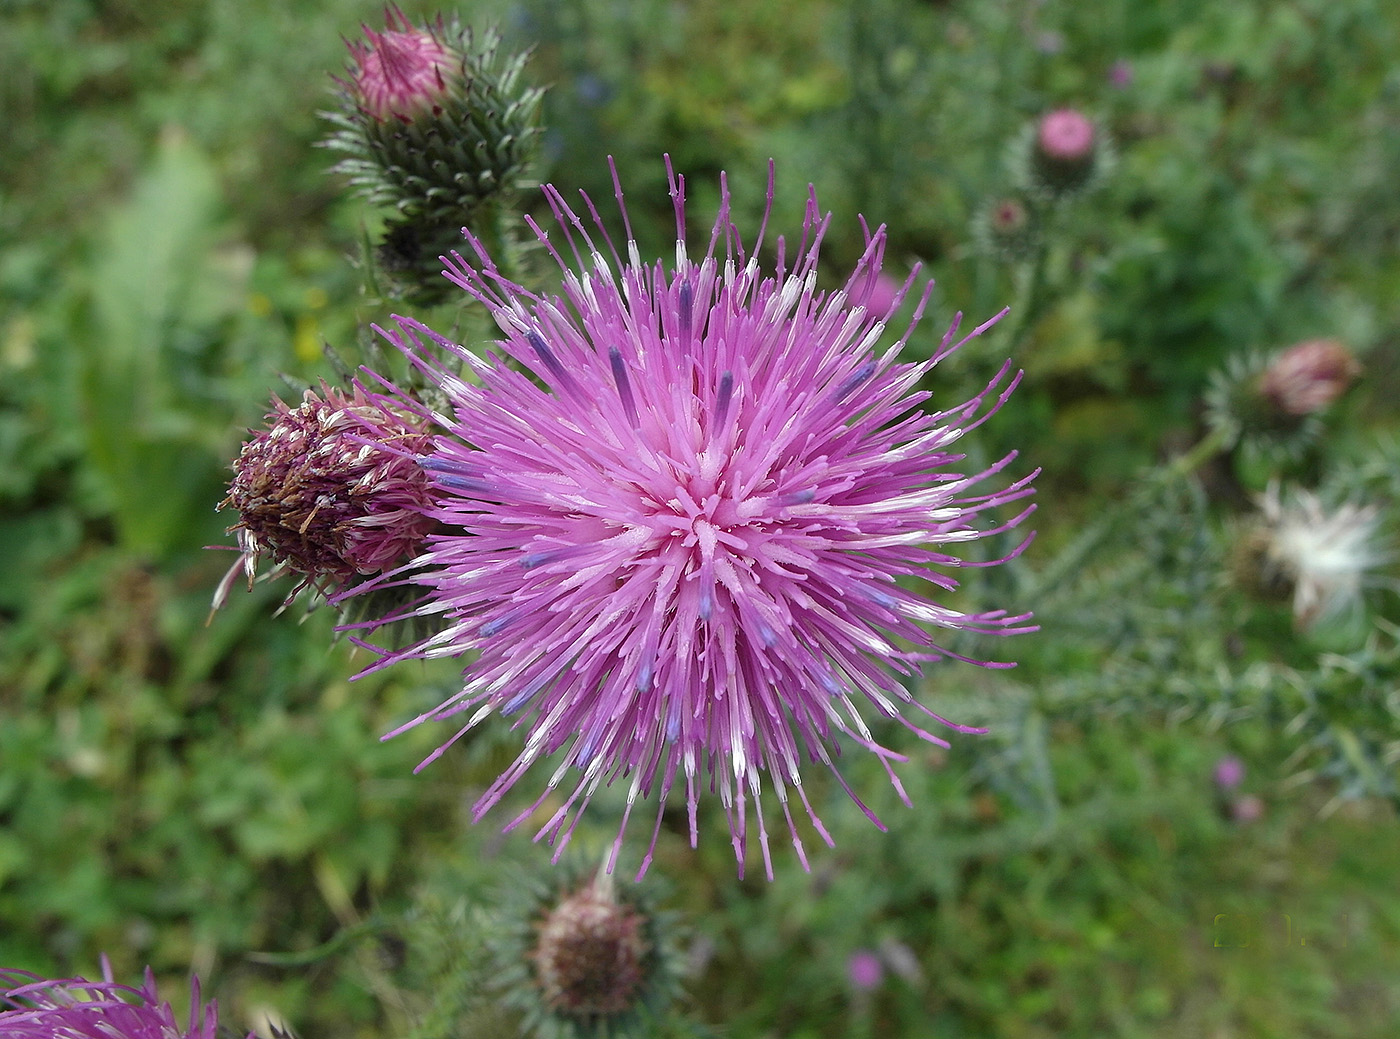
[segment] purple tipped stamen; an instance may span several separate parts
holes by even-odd
[[[634,429],[639,427],[639,418],[623,358],[617,346],[609,347],[609,359],[611,371],[625,415]]]

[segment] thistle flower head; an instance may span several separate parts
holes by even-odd
[[[1027,630],[1026,617],[995,608],[962,612],[946,601],[956,568],[1004,561],[963,562],[951,549],[1014,528],[1031,508],[999,523],[988,512],[1031,494],[1030,477],[999,484],[1012,455],[984,470],[967,466],[953,445],[1004,403],[1017,381],[1007,366],[973,399],[928,410],[921,379],[955,348],[956,321],[931,359],[915,364],[899,357],[932,289],[926,286],[909,328],[891,348],[878,349],[886,322],[916,278],[880,313],[853,301],[849,289],[880,271],[886,234],[875,230],[845,290],[818,290],[817,255],[829,222],[810,195],[800,240],[776,242],[776,268],[764,274],[757,257],[764,238],[748,247],[733,224],[723,177],[720,210],[702,255],[691,257],[683,181],[668,166],[679,237],[674,265],[643,262],[631,235],[619,257],[591,200],[583,203],[595,231],[550,187],[545,192],[580,270],[574,272],[543,229],[536,234],[564,268],[563,296],[538,296],[506,278],[476,242],[476,264],[454,255],[446,274],[492,313],[504,336],[486,361],[407,318],[388,336],[450,397],[453,411],[425,467],[433,477],[442,532],[431,536],[414,579],[428,589],[420,610],[445,616],[441,634],[386,658],[472,655],[461,691],[406,726],[462,716],[458,737],[492,714],[516,716],[528,730],[523,751],[475,805],[477,818],[499,802],[531,766],[553,755],[559,764],[543,795],[509,825],[530,817],[572,770],[575,786],[539,832],[563,847],[591,797],[605,784],[626,780],[626,821],[639,798],[657,800],[653,847],[666,803],[684,797],[694,845],[701,785],[719,793],[742,870],[751,808],[768,875],[772,866],[760,798],[769,783],[805,867],[789,796],[795,793],[819,835],[830,840],[807,800],[800,766],[805,758],[836,772],[835,756],[846,742],[876,753],[902,795],[890,762],[900,755],[876,742],[866,715],[896,718],[920,739],[947,745],[920,725],[920,715],[959,732],[922,703],[911,688],[923,663],[958,656],[936,643],[933,631],[1001,634]],[[479,385],[460,379],[432,357],[431,344],[472,369]]]
[[[1270,359],[1259,376],[1258,392],[1280,415],[1298,418],[1322,411],[1342,395],[1361,372],[1361,366],[1349,349],[1340,340],[1325,338],[1301,342],[1279,352]]]
[[[448,89],[449,77],[460,72],[460,61],[431,33],[415,27],[394,7],[386,11],[387,30],[379,32],[363,26],[366,43],[348,42],[353,62],[352,89],[363,110],[375,120],[397,119],[407,124],[420,114],[438,109]]]
[[[160,1001],[152,971],[148,968],[142,985],[138,988],[114,983],[104,960],[104,981],[93,982],[81,978],[47,980],[24,971],[0,968],[0,1034],[7,1039],[216,1039],[218,1028],[216,1003],[202,1004],[198,979],[192,979],[191,1008],[188,1022],[183,1026],[177,1021],[169,1003]]]
[[[1310,376],[1301,372],[1294,360],[1282,360],[1287,351],[1273,356],[1253,351],[1240,353],[1230,358],[1224,367],[1213,374],[1204,396],[1205,421],[1224,437],[1227,446],[1239,445],[1251,454],[1276,462],[1298,458],[1320,435],[1324,428],[1318,406],[1323,394]],[[1334,380],[1328,380],[1329,392],[1341,393]]]
[[[550,909],[539,925],[538,940],[532,954],[544,1002],[557,1013],[582,1017],[623,1013],[633,1005],[643,987],[645,960],[649,950],[643,931],[645,921],[633,907],[618,902],[606,886],[594,883],[571,895]]]
[[[1094,148],[1096,135],[1094,125],[1083,113],[1071,108],[1050,111],[1040,119],[1037,129],[1037,146],[1040,153],[1048,159],[1059,162],[1082,162],[1091,158]]]
[[[424,513],[429,503],[428,479],[416,459],[431,447],[432,438],[421,419],[355,386],[349,394],[323,385],[321,395],[309,389],[295,408],[275,398],[266,428],[247,440],[233,466],[234,476],[221,508],[233,508],[239,519],[228,531],[236,535],[241,556],[215,593],[214,608],[222,605],[240,569],[251,584],[262,559],[302,577],[289,599],[308,586],[329,595],[361,577],[388,569],[412,557],[434,522]]]
[[[1379,516],[1377,508],[1349,503],[1329,509],[1315,493],[1297,489],[1285,500],[1275,483],[1260,498],[1260,523],[1244,541],[1242,557],[1237,568],[1247,586],[1266,597],[1291,599],[1294,617],[1300,628],[1309,628],[1324,618],[1356,607],[1373,570],[1388,557],[1376,538]]]
[[[343,156],[334,168],[369,202],[392,209],[385,238],[375,253],[391,290],[424,306],[438,301],[447,285],[440,276],[439,255],[459,242],[462,226],[476,226],[532,182],[529,178],[538,136],[537,115],[543,92],[521,82],[527,55],[499,56],[500,35],[493,30],[473,32],[454,20],[414,26],[396,7],[389,7],[384,32],[365,29],[367,43],[350,43],[351,63],[345,78],[336,80],[340,102],[336,110],[321,113],[335,128],[322,144]]]

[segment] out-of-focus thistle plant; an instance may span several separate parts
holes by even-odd
[[[495,972],[489,983],[503,1005],[521,1014],[521,1033],[543,1039],[621,1039],[653,1035],[678,997],[686,966],[681,946],[682,935],[675,915],[658,909],[656,892],[649,883],[620,883],[608,872],[606,860],[589,871],[568,860],[552,875],[506,897],[495,913],[495,934],[490,943]]]
[[[543,91],[522,82],[527,53],[501,57],[499,33],[490,29],[477,32],[439,16],[432,24],[414,25],[396,6],[386,8],[386,29],[380,32],[364,27],[365,42],[350,42],[351,64],[344,79],[337,79],[340,107],[322,114],[336,129],[323,143],[344,156],[333,168],[370,202],[393,209],[374,257],[394,295],[424,306],[444,300],[451,288],[442,278],[440,257],[460,245],[462,227],[498,246],[501,215],[528,185],[539,132],[536,122]]]
[[[1205,417],[1222,449],[1238,446],[1248,454],[1276,463],[1296,459],[1317,439],[1323,428],[1322,414],[1343,395],[1361,373],[1360,363],[1341,341],[1329,338],[1304,341],[1272,354],[1247,353],[1236,356],[1213,376],[1205,396]]]
[[[1048,111],[1011,138],[1005,149],[1006,184],[991,194],[973,214],[971,238],[978,251],[1010,267],[1017,290],[1011,320],[1002,332],[1014,354],[1053,296],[1045,284],[1050,253],[1057,242],[1067,241],[1074,201],[1099,185],[1116,165],[1115,152],[1104,130],[1080,110],[1067,107]]]
[[[556,754],[559,768],[537,801],[508,825],[529,819],[572,769],[580,778],[539,832],[562,848],[601,786],[628,777],[627,806],[613,851],[616,855],[635,802],[654,797],[656,821],[641,870],[647,869],[668,799],[684,796],[695,843],[702,785],[718,791],[741,870],[752,817],[768,875],[773,870],[761,800],[765,783],[778,800],[800,862],[807,863],[789,798],[794,793],[819,837],[831,843],[802,785],[801,761],[818,762],[844,785],[835,758],[844,740],[875,754],[902,795],[892,763],[900,754],[877,743],[861,712],[896,718],[918,739],[948,745],[920,724],[925,717],[954,732],[979,731],[947,721],[916,697],[910,682],[926,661],[968,658],[944,648],[938,632],[1001,635],[1031,630],[1027,615],[948,601],[958,568],[1006,563],[1030,540],[990,560],[964,561],[954,549],[1015,527],[1032,511],[1023,505],[1006,521],[986,514],[1030,496],[1033,474],[1003,484],[999,475],[1016,457],[971,466],[954,445],[1004,404],[1018,381],[1007,365],[970,399],[927,411],[919,380],[990,321],[957,340],[958,318],[931,359],[916,364],[899,358],[933,291],[929,282],[903,336],[882,351],[877,345],[918,271],[880,313],[863,305],[884,258],[885,230],[868,233],[865,253],[843,289],[818,290],[818,255],[828,221],[811,193],[796,249],[778,239],[776,272],[766,275],[733,223],[727,186],[703,256],[688,253],[684,182],[667,165],[678,234],[674,268],[642,261],[635,240],[615,249],[591,201],[595,234],[552,187],[546,194],[581,271],[573,271],[540,228],[536,233],[564,270],[564,296],[540,297],[510,279],[476,240],[477,266],[454,255],[448,276],[488,309],[505,336],[486,360],[409,318],[386,334],[451,401],[428,469],[443,528],[402,581],[423,587],[422,606],[384,619],[442,618],[441,634],[400,650],[371,647],[393,660],[468,656],[462,690],[398,730],[441,719],[460,727],[424,765],[491,715],[527,714],[526,746],[475,806],[479,819],[534,765]],[[453,374],[468,364],[478,384]]]
[[[1034,258],[1037,254],[1042,231],[1040,214],[1030,200],[1015,194],[992,198],[978,210],[974,217],[972,229],[973,240],[979,252],[991,255],[1006,263],[1017,264]]]
[[[236,536],[240,556],[215,591],[214,609],[223,605],[240,573],[252,587],[260,563],[271,562],[270,577],[289,572],[299,577],[283,606],[307,588],[326,598],[342,591],[358,580],[402,564],[417,554],[436,522],[429,517],[430,487],[419,460],[432,449],[431,427],[418,415],[355,384],[349,392],[322,385],[320,394],[309,389],[295,408],[275,397],[264,429],[254,432],[232,465],[234,474],[226,499],[218,506],[238,513],[229,531]]]
[[[177,1021],[169,1002],[160,1000],[153,973],[148,967],[142,986],[134,987],[115,983],[104,957],[102,981],[91,981],[81,978],[50,980],[20,970],[0,969],[0,1035],[7,1039],[223,1039],[227,1030],[219,1027],[216,1003],[202,1003],[199,980],[192,978],[189,1021],[183,1026]],[[257,1039],[250,1031],[246,1039]]]

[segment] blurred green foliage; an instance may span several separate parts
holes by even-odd
[[[1282,476],[1393,507],[1399,498],[1400,242],[1400,11],[1382,0],[1006,2],[931,0],[724,2],[497,1],[461,11],[535,50],[530,68],[546,94],[544,180],[610,198],[606,156],[615,155],[643,254],[667,255],[674,229],[660,153],[686,172],[693,213],[705,220],[727,170],[739,227],[757,228],[770,157],[779,171],[773,229],[796,229],[810,181],[835,216],[824,256],[831,285],[843,279],[863,247],[856,212],[889,225],[894,268],[924,264],[939,286],[912,349],[928,352],[957,309],[977,322],[1013,302],[1013,316],[937,370],[934,401],[959,399],[1012,353],[1026,382],[974,447],[1042,466],[1038,546],[966,594],[1036,610],[1044,630],[991,650],[1022,662],[1017,673],[935,669],[926,696],[939,713],[994,730],[943,752],[894,733],[914,810],[903,808],[869,761],[848,770],[891,832],[877,836],[834,784],[813,776],[814,800],[838,844],[831,852],[806,834],[813,875],[777,850],[777,881],[735,880],[721,813],[706,809],[698,852],[669,815],[656,863],[694,930],[690,1012],[728,1034],[744,1036],[1377,1036],[1400,1015],[1400,901],[1394,894],[1400,659],[1393,594],[1311,633],[1238,593],[1224,576],[1252,495],[1277,473],[1206,464],[1198,480],[1157,465],[1200,437],[1199,400],[1208,375],[1235,352],[1337,335],[1362,357],[1367,377],[1330,417],[1327,439]],[[358,242],[379,217],[343,195],[316,143],[345,37],[382,17],[377,2],[13,0],[0,9],[0,104],[8,129],[0,206],[0,963],[47,972],[93,971],[103,950],[127,980],[149,961],[163,977],[198,969],[237,1025],[275,1011],[308,1036],[406,1035],[428,992],[461,997],[453,956],[403,949],[430,915],[445,928],[477,926],[467,903],[547,863],[525,834],[467,825],[465,807],[514,753],[503,725],[412,777],[439,734],[378,735],[440,701],[455,669],[414,667],[351,682],[361,664],[324,613],[275,615],[279,589],[260,585],[206,624],[208,596],[229,562],[216,505],[241,434],[290,385],[328,375],[322,341],[357,358],[361,329],[388,306],[361,291]],[[1013,260],[977,246],[978,214],[1018,189],[1011,145],[1039,113],[1066,104],[1089,112],[1113,143],[1115,162],[1096,189],[1051,215],[1033,252]],[[1264,816],[1242,823],[1210,780],[1215,760],[1239,754]],[[844,964],[860,948],[878,951],[888,970],[876,992],[856,992]]]

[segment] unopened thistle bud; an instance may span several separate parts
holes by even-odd
[[[523,1012],[522,1033],[539,1037],[642,1036],[654,1034],[660,1017],[675,998],[683,968],[671,914],[657,912],[647,886],[618,883],[603,869],[581,875],[576,862],[563,864],[555,877],[502,915],[510,922],[495,952],[500,971],[496,982],[506,1005]]]
[[[366,26],[363,31],[368,42],[348,44],[354,61],[353,91],[366,114],[381,122],[396,119],[408,124],[419,115],[440,109],[448,88],[448,78],[456,73],[454,56],[430,33],[405,26],[404,31],[389,29],[379,34]]]
[[[308,389],[296,408],[274,398],[267,427],[247,441],[233,464],[234,478],[220,507],[236,510],[239,519],[228,531],[236,535],[241,556],[215,592],[214,607],[222,606],[240,569],[252,584],[259,562],[269,558],[277,571],[290,571],[302,577],[287,600],[308,586],[329,597],[361,577],[379,573],[411,558],[435,522],[425,514],[431,503],[427,478],[417,459],[431,449],[433,439],[424,420],[393,407],[355,387],[351,394],[323,386],[321,395]]]
[[[539,926],[538,941],[532,954],[544,1003],[555,1012],[576,1017],[623,1014],[636,1003],[643,987],[646,958],[650,950],[643,932],[645,921],[633,907],[620,902],[596,884],[590,884],[553,907]]]
[[[979,252],[987,253],[1007,262],[1017,263],[1033,255],[1040,240],[1040,222],[1034,209],[1027,199],[1015,196],[1006,196],[994,199],[977,214],[972,230],[974,240]]]
[[[322,113],[336,128],[323,145],[346,156],[333,168],[370,202],[394,209],[380,258],[398,293],[424,304],[434,302],[447,292],[437,256],[460,242],[462,227],[476,228],[490,206],[509,202],[528,182],[538,134],[536,119],[543,91],[521,84],[526,54],[498,59],[499,35],[493,30],[477,33],[440,17],[430,25],[413,25],[397,7],[388,7],[384,32],[364,29],[365,41],[349,43],[351,62],[344,79],[338,79],[340,105],[336,111]]]

